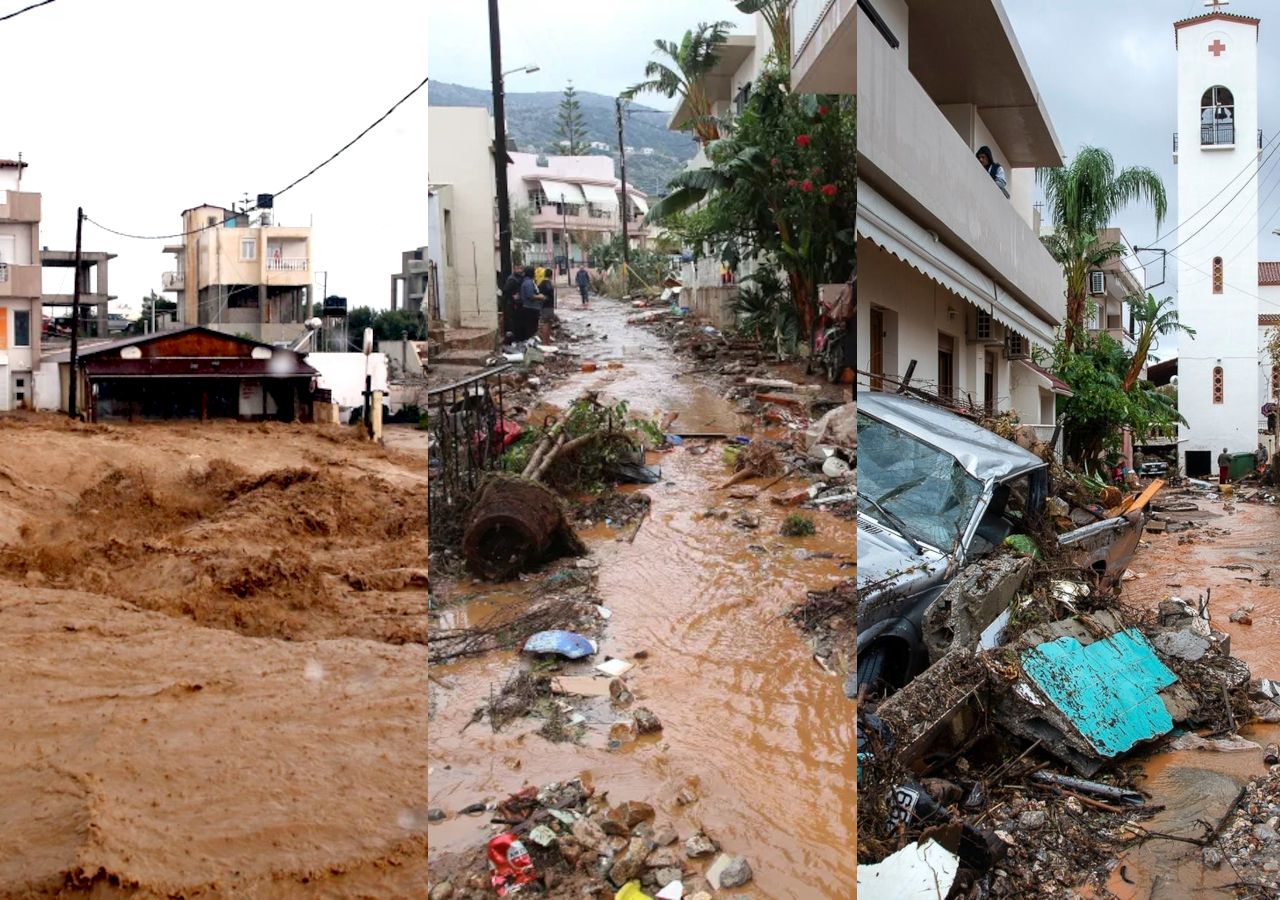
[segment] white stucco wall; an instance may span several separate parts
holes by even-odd
[[[1260,404],[1257,343],[1239,340],[1241,333],[1256,330],[1259,307],[1257,296],[1257,178],[1239,179],[1241,171],[1257,164],[1258,93],[1257,80],[1257,28],[1251,24],[1217,19],[1181,28],[1177,33],[1178,209],[1193,211],[1209,204],[1199,218],[1204,229],[1190,238],[1178,253],[1178,306],[1181,322],[1197,331],[1196,338],[1179,341],[1179,408],[1189,424],[1179,429],[1180,451],[1209,451],[1214,462],[1224,446],[1233,452],[1254,450]],[[1236,136],[1233,147],[1201,147],[1201,97],[1207,89],[1216,85],[1226,86],[1234,95]],[[1212,288],[1213,258],[1220,256],[1224,259],[1224,290],[1216,295]],[[1220,365],[1224,374],[1223,403],[1213,403],[1213,370]],[[1217,56],[1210,49],[1217,41],[1227,47]],[[1209,221],[1225,205],[1225,211]]]
[[[363,393],[365,389],[366,357],[361,353],[311,353],[306,355],[305,361],[319,372],[318,387],[333,391],[333,401],[347,408],[363,405]],[[369,372],[372,376],[372,389],[386,392],[388,380],[388,360],[384,353],[373,353],[368,358]]]

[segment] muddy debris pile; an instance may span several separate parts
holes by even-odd
[[[1147,836],[1143,823],[1159,811],[1126,764],[1135,752],[1163,746],[1224,748],[1270,704],[1268,681],[1251,684],[1249,667],[1230,653],[1230,641],[1211,616],[1207,599],[1168,598],[1153,615],[1130,608],[1120,599],[1121,578],[1099,579],[1072,548],[1056,544],[1058,529],[1075,526],[1070,514],[1093,501],[1112,520],[1120,509],[1144,516],[1158,487],[1115,495],[1057,470],[1050,497],[1062,498],[1069,511],[1028,532],[1029,545],[999,552],[967,568],[948,584],[923,618],[922,642],[931,664],[905,686],[885,697],[862,696],[858,711],[859,885],[868,887],[886,878],[909,879],[927,869],[945,874],[941,897],[1076,896],[1087,881],[1101,887],[1133,839]]]
[[[597,794],[579,778],[568,782],[526,787],[500,802],[469,807],[462,814],[489,815],[493,833],[486,846],[456,861],[430,888],[430,898],[463,900],[538,893],[547,895],[636,900],[643,898],[710,900],[714,893],[746,885],[752,880],[751,864],[745,857],[724,852],[713,838],[700,831],[684,835],[660,819],[659,811],[649,803],[632,800],[612,804],[605,792]],[[437,821],[448,816],[442,809],[430,813]]]
[[[1261,899],[1280,896],[1280,768],[1273,764],[1268,774],[1255,778],[1248,784],[1230,816],[1213,841],[1205,846],[1202,852],[1207,869],[1228,871],[1235,877],[1236,897]]]
[[[857,694],[856,671],[856,583],[854,579],[847,579],[827,590],[808,592],[806,600],[793,606],[787,613],[788,619],[810,638],[815,660],[829,673],[842,678],[845,695],[852,700]]]

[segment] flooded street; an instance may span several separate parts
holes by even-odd
[[[517,665],[515,653],[494,653],[431,669],[429,806],[444,809],[449,818],[428,828],[430,858],[483,845],[491,834],[486,816],[458,816],[457,811],[474,802],[499,800],[522,787],[582,776],[612,801],[643,800],[683,835],[702,829],[726,849],[748,856],[755,875],[744,895],[775,898],[849,897],[855,831],[853,706],[843,695],[842,684],[814,663],[807,641],[781,614],[810,589],[822,589],[850,576],[855,555],[855,525],[819,511],[816,535],[785,539],[777,531],[789,509],[760,499],[735,500],[715,489],[729,474],[719,442],[690,439],[668,452],[648,456],[662,471],[662,481],[645,488],[653,503],[632,543],[604,524],[580,532],[597,567],[596,595],[610,613],[597,659],[645,654],[628,676],[628,687],[662,720],[663,732],[610,750],[607,743],[614,716],[607,698],[577,703],[588,716],[588,731],[580,744],[553,744],[534,733],[538,723],[522,719],[495,735],[486,721],[466,727],[475,710]],[[561,409],[585,391],[599,391],[603,402],[625,401],[641,414],[678,414],[668,432],[750,434],[751,424],[709,384],[681,375],[682,364],[660,338],[624,321],[631,311],[617,302],[594,300],[592,310],[567,309],[560,314],[578,334],[589,324],[595,337],[573,346],[597,370],[578,373],[540,399]],[[497,604],[525,603],[531,586],[523,581],[505,585],[460,582],[437,591],[456,625]],[[732,517],[744,508],[761,517],[756,531],[735,527]],[[771,495],[808,483],[787,478],[769,488]],[[675,798],[686,788],[698,799],[682,806]],[[704,515],[712,507],[732,513],[723,519]]]
[[[1280,541],[1280,511],[1271,506],[1242,503],[1227,505],[1197,496],[1201,513],[1169,513],[1170,519],[1195,519],[1201,527],[1173,534],[1146,534],[1151,546],[1136,554],[1130,569],[1143,576],[1124,585],[1126,601],[1150,610],[1172,595],[1193,602],[1208,593],[1213,626],[1231,635],[1231,653],[1248,664],[1255,678],[1275,677],[1280,670],[1280,588],[1267,576]],[[1260,745],[1259,749],[1228,753],[1205,750],[1166,751],[1147,758],[1142,767],[1145,778],[1140,785],[1164,811],[1142,825],[1149,831],[1185,838],[1204,838],[1204,821],[1217,826],[1250,779],[1266,773],[1261,747],[1280,740],[1280,725],[1259,724],[1241,729],[1241,736]],[[1205,868],[1200,847],[1170,839],[1151,839],[1125,856],[1106,886],[1120,900],[1196,897],[1227,898],[1236,896],[1230,885],[1239,879],[1228,865],[1217,871]],[[1253,605],[1252,626],[1229,622],[1229,614],[1246,605]]]

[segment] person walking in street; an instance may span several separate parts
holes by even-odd
[[[1010,195],[1007,185],[1007,179],[1004,168],[995,160],[989,147],[984,145],[975,154],[978,160],[1005,196],[1009,199]]]
[[[575,277],[575,282],[580,294],[583,307],[587,307],[590,277],[584,266],[580,266]]]
[[[1228,483],[1229,479],[1229,468],[1231,459],[1228,450],[1224,447],[1222,452],[1218,458],[1220,486]]]
[[[542,295],[539,293],[535,279],[535,269],[531,266],[526,266],[524,270],[524,277],[520,289],[521,314],[520,319],[521,328],[517,340],[527,341],[536,334],[542,307]]]

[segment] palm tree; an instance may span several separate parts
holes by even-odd
[[[640,92],[656,92],[670,99],[679,95],[690,108],[690,118],[676,125],[681,130],[692,129],[697,139],[704,147],[719,137],[718,126],[712,114],[712,105],[702,80],[712,71],[718,60],[718,50],[725,42],[732,23],[725,20],[713,23],[699,23],[696,30],[686,32],[679,44],[660,39],[654,41],[654,46],[670,63],[659,60],[650,61],[645,68],[646,80],[626,89],[622,94],[623,99],[632,99]]]
[[[1178,313],[1173,307],[1173,300],[1170,296],[1158,301],[1149,292],[1143,297],[1132,296],[1127,298],[1134,320],[1141,324],[1135,351],[1121,388],[1127,393],[1132,389],[1146,363],[1155,338],[1181,332],[1194,338],[1195,330],[1180,323]]]
[[[1066,167],[1037,169],[1037,181],[1043,186],[1047,208],[1055,233],[1043,239],[1046,247],[1063,269],[1066,280],[1066,318],[1063,341],[1078,350],[1083,343],[1088,271],[1122,254],[1121,244],[1099,242],[1098,236],[1120,210],[1136,201],[1148,201],[1154,207],[1156,227],[1160,228],[1167,211],[1167,198],[1164,186],[1157,173],[1146,167],[1129,167],[1116,172],[1113,157],[1104,148],[1084,147]]]

